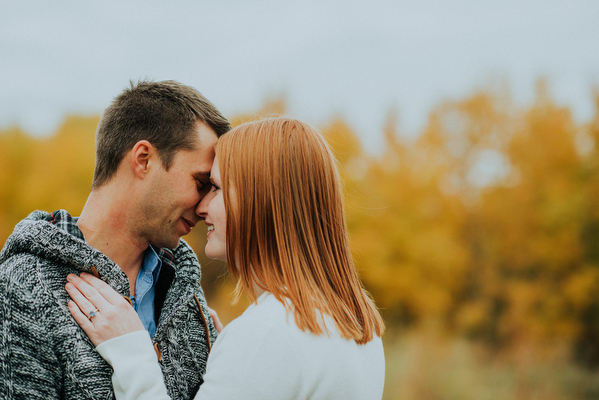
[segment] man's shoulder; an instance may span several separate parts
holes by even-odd
[[[13,231],[6,241],[0,254],[0,263],[3,263],[5,258],[12,256],[14,254],[23,252],[27,253],[32,248],[43,246],[49,242],[59,240],[58,237],[62,233],[65,237],[69,235],[62,231],[52,223],[52,214],[42,211],[37,210],[30,214],[16,225]]]
[[[33,254],[23,253],[19,253],[7,258],[4,262],[0,264],[0,297],[3,298],[4,307],[10,307],[12,314],[19,314],[23,316],[29,315],[40,310],[48,310],[47,306],[53,304],[54,300],[48,291],[44,289],[38,270],[38,265],[44,261]],[[27,317],[20,317],[12,320],[11,324],[29,324],[31,320]]]
[[[36,265],[40,262],[40,257],[30,253],[17,253],[7,256],[0,264],[0,280],[20,280],[24,281],[32,279],[35,271]]]

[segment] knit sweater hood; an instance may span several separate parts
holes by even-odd
[[[129,281],[118,265],[84,241],[57,226],[56,218],[71,218],[65,210],[50,213],[35,211],[17,225],[0,253],[0,382],[0,398],[89,399],[113,399],[110,367],[99,355],[85,334],[70,316],[67,305],[69,297],[64,288],[68,273],[93,272],[122,295],[129,295]],[[182,239],[175,250],[157,249],[164,265],[156,289],[162,311],[157,322],[156,334],[153,338],[169,394],[174,399],[191,399],[202,382],[209,349],[217,334],[209,315],[204,295],[200,285],[201,272],[197,259],[191,248]]]
[[[7,240],[4,247],[0,253],[0,265],[10,258],[17,256],[32,256],[55,263],[58,268],[59,272],[64,272],[64,276],[75,271],[92,273],[92,266],[96,268],[102,279],[111,285],[114,289],[123,294],[129,293],[129,283],[125,274],[115,263],[102,253],[89,245],[84,241],[57,227],[53,222],[57,213],[68,216],[67,212],[61,211],[52,214],[41,211],[34,211],[28,217],[17,224],[13,232]],[[60,289],[64,289],[64,284]]]

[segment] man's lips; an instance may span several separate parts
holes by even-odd
[[[185,227],[186,225],[186,230],[188,234],[192,229],[194,226],[195,228],[196,223],[185,218],[181,218],[184,223]]]

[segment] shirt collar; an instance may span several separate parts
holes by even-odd
[[[143,259],[141,267],[141,271],[149,272],[153,275],[154,284],[158,278],[158,274],[162,265],[162,261],[153,246],[150,245],[146,251],[144,255],[144,259]]]
[[[78,217],[73,217],[65,210],[60,209],[56,211],[51,214],[51,218],[50,223],[65,231],[71,235],[81,240],[85,241],[83,234],[77,225]]]

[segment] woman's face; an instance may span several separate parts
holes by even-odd
[[[215,159],[211,171],[210,179],[212,184],[211,190],[199,203],[196,213],[205,220],[206,225],[208,226],[207,241],[204,253],[210,258],[227,262],[226,222],[226,218],[219,166],[217,157]]]

